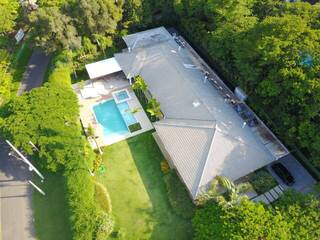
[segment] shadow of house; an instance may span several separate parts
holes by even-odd
[[[192,231],[191,222],[185,220],[178,216],[172,211],[168,198],[164,181],[163,180],[163,174],[160,169],[160,163],[164,158],[153,137],[148,131],[147,133],[128,139],[127,142],[132,154],[136,166],[152,204],[152,208],[138,209],[138,211],[143,211],[147,213],[152,221],[153,227],[149,229],[151,235],[150,239],[159,239],[159,234],[163,235],[163,231],[168,231],[169,228],[171,232],[167,232],[168,239],[177,239],[177,232],[179,236],[184,235],[184,239],[192,239]],[[184,226],[178,226],[175,221],[184,222]],[[151,154],[147,156],[142,155],[147,152]]]

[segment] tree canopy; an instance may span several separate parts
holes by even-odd
[[[193,222],[194,230],[195,234],[194,239],[204,240],[208,239],[223,240],[249,240],[256,239],[279,240],[305,240],[318,239],[320,235],[320,231],[318,227],[320,212],[318,208],[320,201],[313,195],[304,195],[294,192],[288,192],[273,206],[267,206],[260,203],[255,203],[245,199],[241,203],[230,208],[224,208],[214,203],[210,203],[201,208],[197,209]]]
[[[109,33],[114,33],[117,27],[118,22],[122,19],[122,5],[121,1],[105,0],[80,0],[78,5],[78,9],[76,9],[76,16],[82,16],[76,20],[82,25],[82,31],[88,34]]]
[[[78,35],[77,31],[72,22],[72,18],[64,14],[56,7],[50,7],[46,8],[41,8],[32,14],[30,16],[30,20],[34,26],[34,30],[36,34],[36,38],[35,38],[37,45],[43,48],[48,52],[53,52],[62,49],[75,49],[81,46],[81,39]]]
[[[17,19],[19,12],[20,5],[18,0],[0,0],[0,34],[6,33],[11,31],[14,29],[15,25],[15,20]]]

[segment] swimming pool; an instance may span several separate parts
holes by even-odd
[[[137,122],[135,118],[131,112],[130,113],[130,108],[127,102],[119,103],[121,104],[116,104],[115,100],[111,99],[113,100],[108,100],[93,106],[93,110],[97,120],[102,126],[104,135],[105,138],[116,137],[120,136],[125,135],[129,133],[128,126]]]

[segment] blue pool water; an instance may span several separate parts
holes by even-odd
[[[117,104],[118,106],[119,111],[120,109],[120,113],[121,113],[124,120],[127,125],[128,126],[137,122],[135,118],[131,112],[130,113],[130,109],[129,106],[127,102],[122,102],[124,103]]]
[[[118,101],[122,101],[128,99],[129,97],[126,91],[124,89],[123,91],[117,92],[115,95]]]
[[[96,105],[93,108],[97,121],[103,126],[104,134],[106,138],[115,136],[126,135],[129,131],[127,127],[132,124],[137,122],[132,113],[127,109],[130,109],[128,103],[126,102],[118,104],[113,100],[109,100]]]

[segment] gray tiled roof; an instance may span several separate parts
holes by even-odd
[[[142,37],[130,53],[123,52],[114,56],[127,76],[141,75],[146,82],[151,93],[161,103],[161,110],[167,118],[154,124],[158,135],[170,156],[176,168],[194,199],[216,175],[223,175],[235,180],[276,160],[248,126],[243,126],[243,120],[239,116],[210,83],[203,81],[205,75],[197,68],[198,64],[187,49],[181,49],[164,28],[157,28],[127,36],[124,39],[129,46],[133,45],[140,33]],[[158,35],[163,33],[163,37],[158,37],[160,41],[153,41],[147,36]],[[192,64],[195,68],[186,68]]]

